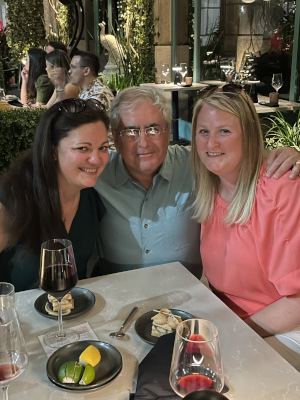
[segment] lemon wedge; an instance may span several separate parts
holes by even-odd
[[[79,357],[79,361],[82,365],[87,366],[85,365],[89,364],[93,367],[94,367],[99,363],[101,359],[101,355],[100,352],[95,346],[91,345],[90,345],[81,353]]]

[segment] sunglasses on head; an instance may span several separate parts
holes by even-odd
[[[61,102],[57,103],[57,106],[60,111],[62,111],[73,114],[77,114],[81,112],[86,108],[87,104],[91,106],[96,110],[104,112],[106,111],[104,106],[99,100],[95,99],[88,99],[86,100],[78,98],[71,98],[63,100]]]

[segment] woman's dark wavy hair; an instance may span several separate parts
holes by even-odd
[[[35,84],[39,76],[46,74],[46,70],[45,72],[46,66],[45,57],[47,53],[42,49],[40,48],[30,48],[28,52],[29,62],[29,72],[27,88],[27,95],[29,99],[35,99],[36,97],[36,91]]]
[[[39,252],[41,243],[51,238],[58,237],[65,237],[66,233],[63,224],[57,177],[57,166],[54,156],[54,150],[62,139],[68,136],[70,131],[83,125],[100,121],[104,123],[105,127],[109,129],[109,119],[106,113],[89,101],[78,99],[68,99],[56,104],[46,111],[42,117],[37,127],[32,148],[16,160],[11,167],[0,179],[0,201],[5,207],[4,231],[9,233],[9,246],[19,243],[24,244],[32,251]],[[64,104],[70,104],[70,100],[86,106],[77,113],[72,113],[65,111]]]

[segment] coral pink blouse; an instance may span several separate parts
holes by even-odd
[[[201,225],[201,250],[204,272],[214,291],[231,309],[244,319],[280,298],[300,292],[300,182],[299,178],[294,181],[290,180],[287,173],[279,181],[273,178],[267,179],[265,172],[267,167],[263,164],[257,186],[256,200],[251,217],[245,225],[237,225],[227,226],[223,221],[229,203],[225,201],[218,195],[216,198],[213,216],[207,223]]]

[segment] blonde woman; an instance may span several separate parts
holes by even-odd
[[[298,198],[300,191],[300,180],[290,180],[287,172],[280,180],[266,178],[266,156],[259,119],[251,99],[244,93],[221,93],[217,92],[198,102],[195,107],[192,126],[192,165],[195,181],[196,198],[195,203],[195,217],[201,224],[201,252],[204,272],[215,294],[221,299],[250,326],[270,343],[297,368],[300,369],[300,333],[297,329],[300,324],[300,232],[299,228],[300,212],[300,204]]]

